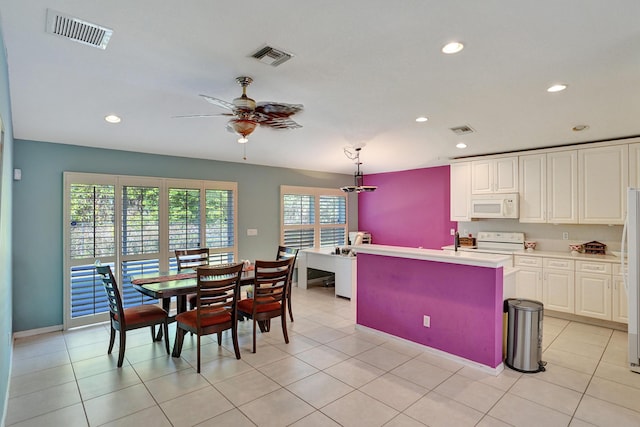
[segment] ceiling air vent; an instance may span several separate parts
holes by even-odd
[[[471,127],[467,125],[462,125],[464,126],[461,126],[450,128],[456,135],[464,135],[469,134],[474,132],[474,131]]]
[[[275,67],[278,66],[292,58],[293,56],[292,54],[288,53],[270,46],[266,46],[261,48],[254,53],[249,56],[259,60],[261,62]]]
[[[105,50],[112,34],[113,30],[82,20],[78,18],[49,9],[47,9],[46,26],[46,32],[52,34],[58,35],[77,42],[87,45]]]

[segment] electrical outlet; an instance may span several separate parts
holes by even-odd
[[[455,229],[451,228],[450,231],[450,235],[453,235],[451,236],[455,235]]]
[[[423,318],[423,326],[429,328],[430,326],[430,316],[426,315],[424,315]]]
[[[563,232],[562,235],[563,240],[568,240],[569,238],[569,233],[567,232]]]

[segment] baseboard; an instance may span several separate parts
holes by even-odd
[[[16,338],[23,338],[43,334],[52,332],[63,331],[63,325],[56,325],[53,326],[41,328],[23,331],[17,332],[13,334],[14,341]]]
[[[544,309],[544,316],[547,316],[586,324],[608,328],[622,331],[627,332],[628,330],[628,324],[604,320],[573,314]]]

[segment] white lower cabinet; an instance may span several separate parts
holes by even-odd
[[[514,255],[514,266],[519,269],[516,275],[516,297],[541,301],[545,309],[623,323],[628,321],[627,293],[623,282],[620,265],[607,262],[544,257],[538,256]]]
[[[575,309],[575,294],[574,289],[575,285],[574,260],[543,258],[543,295],[542,302],[547,309],[564,312],[574,313]]]
[[[584,261],[577,261],[576,266],[576,314],[607,320],[612,320],[612,285],[611,264],[598,262]]]
[[[516,297],[519,298],[540,301],[542,301],[543,296],[542,275],[542,262],[541,258],[515,255],[514,260],[514,266],[519,269],[516,273]]]
[[[621,272],[621,266],[618,264],[614,264],[613,269],[613,274],[612,278],[613,284],[612,303],[612,320],[617,322],[626,323],[628,322],[628,304],[627,291],[624,285],[624,281]]]

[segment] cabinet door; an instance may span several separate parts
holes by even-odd
[[[545,269],[543,271],[544,280],[543,285],[543,304],[546,309],[570,313],[574,313],[575,309],[575,298],[574,271]]]
[[[508,157],[504,158],[495,159],[494,174],[494,192],[499,193],[518,193],[518,157]]]
[[[460,163],[454,163],[450,165],[450,221],[470,221],[469,210],[471,187],[471,162],[462,162]]]
[[[640,143],[629,144],[629,186],[633,188],[640,188]]]
[[[519,221],[526,223],[542,223],[546,222],[546,190],[547,186],[546,181],[546,154],[538,154],[534,155],[519,156],[519,181],[520,185],[519,192]]]
[[[516,274],[516,297],[518,298],[542,301],[542,269],[536,268],[520,268]]]
[[[611,283],[611,275],[582,273],[576,273],[576,314],[607,320],[612,320]]]
[[[578,150],[579,168],[579,223],[586,224],[623,224],[626,211],[626,191],[628,184],[628,145],[616,145],[607,147],[602,147]]]
[[[472,194],[487,194],[493,192],[493,176],[494,172],[493,169],[494,165],[493,160],[478,160],[472,162]]]
[[[615,275],[617,276],[613,276],[613,292],[612,296],[613,300],[612,313],[612,320],[618,322],[624,323],[628,323],[628,305],[627,292],[624,286],[623,277]]]
[[[548,152],[546,162],[547,184],[547,222],[552,223],[578,223],[578,171],[577,150],[549,153]]]

